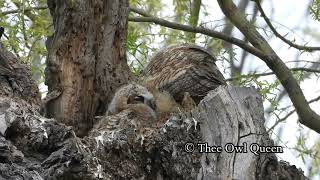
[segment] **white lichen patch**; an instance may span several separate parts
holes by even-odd
[[[167,132],[166,128],[162,128],[162,130],[165,134]]]
[[[40,117],[37,119],[40,120],[40,124],[42,125],[48,120],[46,118]]]
[[[70,160],[65,163],[67,168],[68,166],[69,168],[69,166],[71,162]]]
[[[40,128],[43,132],[44,137],[47,139],[48,139],[48,134],[46,130],[43,125],[47,120],[46,118],[40,117],[37,119],[40,120]]]
[[[5,114],[1,114],[0,117],[0,131],[2,134],[3,136],[5,132],[8,127],[6,123],[5,116]]]
[[[145,138],[143,134],[141,134],[141,142],[140,140],[141,147],[143,145],[144,141]]]
[[[192,119],[194,123],[194,129],[197,130],[196,128],[197,126],[197,122],[195,118],[192,118]]]
[[[48,139],[48,135],[46,130],[43,128],[41,129],[45,132],[43,132],[43,136],[47,139]]]
[[[104,139],[104,135],[106,132],[107,131],[102,131],[99,136],[97,136],[94,138],[96,142],[97,146],[98,149],[101,142],[102,145],[104,145],[104,141],[103,143]]]
[[[187,117],[184,121],[185,124],[186,122],[187,127],[187,131],[189,131],[192,126],[192,123],[190,119],[188,118]]]
[[[102,164],[98,164],[97,166],[97,170],[95,171],[94,176],[97,178],[103,178],[103,169],[101,165]]]

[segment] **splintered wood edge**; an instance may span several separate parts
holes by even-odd
[[[203,161],[208,160],[212,162],[208,163],[202,162],[202,175],[205,177],[232,177],[242,179],[250,177],[254,179],[256,165],[260,157],[249,151],[249,147],[252,143],[256,143],[262,146],[268,146],[272,145],[264,126],[265,119],[264,119],[262,99],[257,90],[253,87],[220,86],[217,88],[209,92],[207,96],[200,102],[198,107],[192,110],[192,116],[200,122],[200,126],[203,143],[207,143],[212,146],[220,146],[224,147],[226,143],[231,143],[234,145],[242,145],[246,141],[248,153],[228,153],[224,151],[220,153],[203,153]]]

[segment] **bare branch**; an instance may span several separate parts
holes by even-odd
[[[244,65],[246,57],[247,57],[248,53],[247,51],[243,51],[241,57],[240,64],[238,68],[238,72],[239,70],[240,74],[243,70]],[[254,6],[252,17],[252,19],[250,20],[253,25],[256,21],[257,14],[258,10],[256,6]],[[249,41],[245,38],[244,41],[247,42]],[[241,11],[243,10],[241,9],[239,5],[240,12]]]
[[[246,42],[236,38],[232,37],[220,32],[204,28],[196,27],[194,27],[173,22],[172,22],[159,18],[148,15],[147,17],[129,17],[128,20],[132,22],[151,22],[156,24],[174,29],[186,31],[188,32],[199,33],[213,37],[232,43],[249,52],[254,55],[258,56],[259,57],[263,57],[264,55],[261,51],[247,44]]]
[[[275,75],[275,73],[273,72],[265,72],[267,73],[263,73],[255,74],[256,73],[250,74],[240,75],[238,76],[226,79],[227,81],[231,81],[236,80],[240,78],[258,77],[268,76],[271,75]],[[299,68],[291,68],[290,71],[301,71],[313,73],[320,73],[320,70],[316,69],[301,67],[297,67]]]
[[[294,110],[290,111],[287,115],[282,118],[278,118],[280,119],[266,131],[269,132],[275,128],[279,123],[283,122],[295,112],[296,112],[295,108]],[[317,97],[307,102],[310,104],[320,100],[320,96],[318,97]]]
[[[261,51],[264,55],[258,57],[264,61],[267,65],[275,74],[287,92],[294,106],[299,117],[299,121],[303,124],[316,132],[320,133],[320,116],[314,111],[310,107],[297,81],[292,74],[290,70],[275,52],[269,44],[250,22],[246,18],[243,13],[241,13],[232,0],[218,0],[219,6],[223,12],[229,19],[243,34],[253,46]]]
[[[189,21],[189,25],[193,26],[191,27],[196,27],[198,23],[199,18],[199,14],[201,5],[201,0],[193,0],[192,3],[190,13]],[[195,43],[196,37],[196,33],[187,33],[186,35],[188,40],[193,43]]]
[[[144,11],[134,7],[129,7],[129,10],[142,16],[146,17],[150,17],[150,15],[145,12]]]
[[[19,8],[19,9],[12,10],[1,12],[0,11],[0,16],[4,16],[10,14],[14,14],[19,12],[23,10]],[[34,7],[24,8],[24,12],[28,12],[32,10],[41,10],[49,8],[46,6],[40,6],[38,7]]]
[[[309,63],[320,64],[320,61],[316,61],[302,60],[294,60],[290,61],[286,61],[285,63]]]
[[[283,41],[290,46],[300,50],[304,50],[309,52],[313,51],[317,51],[320,50],[320,47],[316,47],[306,46],[299,45],[287,39],[278,33],[277,31],[272,24],[269,19],[266,15],[259,1],[260,0],[253,0],[255,1],[258,8],[262,16],[274,34]]]

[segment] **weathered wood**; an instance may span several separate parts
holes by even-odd
[[[27,65],[23,64],[10,52],[5,49],[0,42],[0,97],[9,97],[16,100],[21,102],[22,99],[25,103],[33,106],[38,109],[40,105],[40,94],[38,90],[38,87],[35,81],[31,78],[31,74],[30,70]],[[0,106],[1,109],[1,103]]]
[[[186,113],[171,117],[161,128],[151,128],[143,140],[137,139],[130,129],[125,130],[114,133],[102,130],[93,130],[88,137],[81,139],[75,136],[72,128],[58,123],[54,120],[41,117],[22,108],[16,109],[14,104],[9,103],[9,108],[0,113],[5,115],[0,121],[11,119],[4,137],[0,138],[1,147],[0,148],[1,154],[0,173],[1,178],[12,179],[22,176],[34,179],[154,179],[272,179],[280,178],[291,179],[305,179],[302,172],[287,164],[279,162],[275,159],[274,154],[261,154],[257,156],[250,153],[205,153],[200,153],[198,147],[192,152],[186,152],[185,147],[186,142],[194,144],[208,142],[209,145],[221,145],[231,142],[235,144],[243,142],[256,142],[262,145],[272,144],[268,137],[257,134],[264,133],[261,104],[261,100],[256,94],[252,88],[218,88],[216,92],[211,92],[207,98],[202,102],[198,110],[194,110],[191,115]],[[239,93],[241,98],[237,99],[236,93]],[[240,139],[239,135],[249,135]],[[23,116],[19,113],[23,109]],[[250,113],[256,112],[258,116]],[[245,92],[250,94],[240,94]]]
[[[107,105],[111,98],[116,88],[127,82],[131,75],[126,60],[125,47],[127,28],[128,0],[69,0],[65,1],[51,0],[47,3],[54,21],[53,22],[55,31],[53,36],[48,38],[47,45],[48,52],[47,63],[47,67],[45,72],[46,78],[45,82],[49,89],[46,110],[47,117],[54,117],[60,122],[74,126],[77,134],[81,136],[85,134],[92,127],[94,116],[104,113]]]
[[[247,153],[229,153],[224,150],[220,153],[204,153],[202,156],[202,171],[204,179],[225,179],[256,179],[256,164],[258,164],[259,160],[263,155],[257,156],[250,152],[248,148],[252,143],[256,143],[262,146],[269,146],[273,145],[269,139],[264,126],[264,121],[262,101],[256,90],[253,88],[244,88],[228,86],[229,87],[223,87],[221,86],[214,91],[211,91],[192,113],[194,118],[198,120],[201,124],[201,132],[203,141],[208,143],[211,146],[220,146],[225,148],[227,143],[231,143],[230,147],[233,145],[239,146],[247,142]],[[274,153],[269,155],[274,158]],[[209,161],[211,163],[205,163],[205,161]]]

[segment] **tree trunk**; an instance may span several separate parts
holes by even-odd
[[[21,64],[17,58],[11,53],[6,50],[0,42],[0,97],[7,98],[14,100],[20,100],[16,103],[22,103],[31,105],[34,108],[39,110],[41,100],[40,97],[41,97],[36,83],[31,77],[31,73],[26,64]],[[4,104],[0,104],[0,108],[5,106],[9,102],[3,101]]]
[[[104,114],[107,106],[116,88],[123,84],[127,83],[131,76],[126,60],[125,47],[127,27],[128,5],[128,0],[70,0],[64,1],[56,0],[52,0],[47,2],[53,19],[54,29],[54,35],[47,40],[48,57],[47,58],[47,67],[45,72],[46,78],[45,82],[49,90],[48,95],[45,101],[46,103],[45,113],[47,117],[52,117],[65,124],[73,126],[77,135],[82,136],[92,127],[94,116]]]

